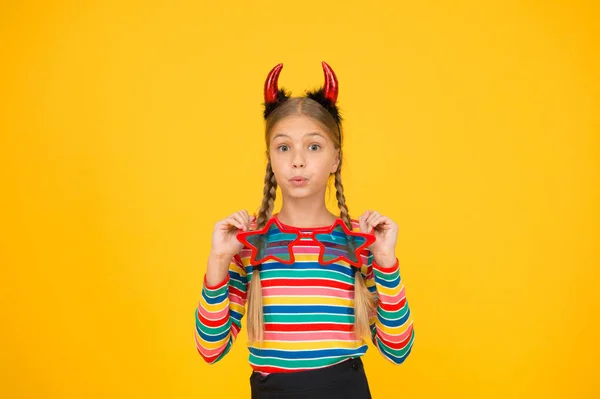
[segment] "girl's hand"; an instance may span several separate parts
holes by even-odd
[[[212,236],[212,243],[211,256],[218,258],[225,258],[229,260],[243,248],[243,244],[236,239],[236,235],[239,230],[246,231],[249,229],[250,224],[255,218],[251,218],[246,210],[242,210],[232,214],[224,219],[215,224]]]
[[[386,263],[395,263],[395,248],[397,240],[398,230],[398,226],[388,217],[380,215],[379,212],[367,210],[359,218],[360,231],[366,233],[375,233],[376,241],[368,247],[375,259],[377,263],[381,264]]]

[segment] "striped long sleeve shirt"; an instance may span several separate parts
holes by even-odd
[[[264,341],[259,348],[248,343],[249,363],[253,369],[263,374],[299,371],[334,365],[347,359],[364,355],[368,348],[366,340],[354,336],[354,273],[351,265],[342,260],[327,266],[318,263],[319,247],[312,245],[293,245],[295,263],[288,265],[272,260],[264,261],[260,273],[262,286],[264,325]],[[242,328],[243,318],[246,312],[247,290],[252,277],[253,270],[250,264],[251,250],[245,246],[231,261],[228,274],[224,280],[213,286],[207,284],[205,275],[200,299],[195,312],[195,339],[197,351],[207,363],[215,363],[224,357],[230,350]],[[411,352],[414,340],[413,321],[400,273],[398,259],[392,267],[383,267],[377,264],[369,250],[365,249],[361,254],[363,262],[361,273],[370,292],[378,296],[377,310],[370,314],[371,341],[384,357],[395,364],[401,364]],[[352,231],[360,231],[358,220],[352,219]],[[309,232],[315,228],[301,228],[301,232]],[[250,230],[257,228],[251,224]]]

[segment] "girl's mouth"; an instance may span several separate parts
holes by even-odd
[[[292,185],[296,187],[301,187],[307,184],[308,180],[308,179],[301,177],[295,177],[289,180]]]

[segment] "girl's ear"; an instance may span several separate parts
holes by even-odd
[[[339,158],[340,152],[339,148],[335,150],[335,155],[334,162],[332,166],[332,170],[331,172],[332,174],[337,172],[340,162],[340,156]]]

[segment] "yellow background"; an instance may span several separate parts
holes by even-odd
[[[265,162],[261,101],[264,79],[274,64],[285,63],[279,81],[296,95],[322,84],[321,60],[333,66],[340,82],[339,104],[346,121],[344,181],[351,217],[374,208],[400,225],[397,253],[415,321],[416,340],[413,352],[401,367],[384,360],[372,345],[364,359],[374,398],[499,398],[598,397],[598,320],[600,106],[599,13],[592,1],[300,2],[137,2],[123,1],[2,2],[0,17],[2,60],[0,67],[1,279],[2,305],[0,398],[183,398],[250,397],[245,331],[224,360],[209,367],[195,350],[193,313],[199,299],[214,222],[239,209],[257,210],[261,200]]]

